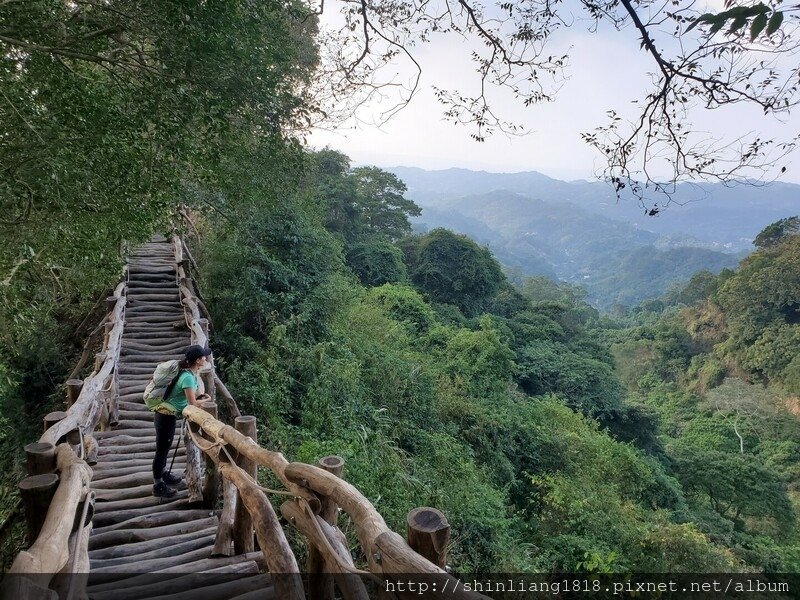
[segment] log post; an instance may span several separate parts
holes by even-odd
[[[47,414],[44,418],[44,430],[45,432],[57,423],[66,418],[67,414],[65,411],[55,411]]]
[[[208,339],[209,329],[209,320],[205,318],[198,319],[198,323],[201,329],[206,336],[207,340]]]
[[[307,568],[309,575],[309,594],[311,598],[319,598],[323,600],[334,600],[334,579],[326,565],[324,553],[316,544],[309,545]],[[338,508],[335,502],[328,496],[321,496],[321,505],[320,516],[328,525],[336,526]],[[338,456],[325,456],[318,461],[317,466],[338,477],[342,475],[345,460]]]
[[[189,493],[189,502],[192,504],[202,502],[203,498],[204,468],[203,454],[193,440],[191,434],[190,427],[191,423],[185,423],[184,440],[186,451],[186,466],[184,469],[184,478],[186,482]]]
[[[78,398],[83,387],[83,381],[79,379],[71,379],[66,382],[66,394],[67,408],[71,407],[75,402]]]
[[[116,426],[119,422],[119,376],[116,367],[112,377],[112,383],[107,402],[108,410],[108,421],[110,426]]]
[[[320,553],[325,556],[325,577],[331,577],[335,579],[343,600],[368,600],[369,596],[362,580],[350,571],[355,568],[344,534],[337,528],[330,525],[317,515],[309,515],[296,500],[290,500],[283,503],[280,508],[283,516],[286,520],[294,524],[299,531],[308,538],[311,548],[320,548]],[[316,600],[322,596],[313,595],[319,592],[318,586],[314,587],[314,582],[320,578],[320,574],[311,574],[309,585],[309,598]],[[330,555],[331,549],[336,554]]]
[[[100,410],[99,421],[100,431],[107,431],[110,429],[109,422],[109,415],[108,404],[105,399],[101,399],[101,405]]]
[[[214,462],[211,457],[205,455],[205,476],[203,488],[203,508],[214,509],[219,498],[220,482],[219,472]],[[217,405],[212,401],[206,401],[201,404],[201,408],[215,418],[217,417]]]
[[[212,401],[216,402],[216,393],[214,377],[214,368],[210,368],[204,371],[200,371],[199,375],[203,383],[203,388],[205,393],[208,394]]]
[[[236,510],[233,526],[233,534],[234,550],[236,554],[242,554],[254,551],[254,531],[252,518],[237,493]],[[255,416],[238,416],[234,422],[234,426],[237,431],[257,442],[257,426]],[[236,464],[257,481],[257,464],[253,461],[240,454],[237,458]]]
[[[445,568],[447,555],[447,546],[450,536],[450,526],[444,514],[435,508],[425,507],[419,507],[410,511],[407,516],[407,528],[408,543],[411,548],[434,564],[443,569]]]
[[[104,325],[104,332],[102,350],[104,353],[109,347],[111,333],[115,324],[112,320],[107,320]]]
[[[54,473],[28,476],[19,483],[19,490],[23,503],[27,527],[28,546],[32,546],[38,537],[47,516],[48,510],[59,483],[59,476]]]
[[[84,438],[84,451],[85,461],[91,466],[97,465],[98,459],[97,461],[99,445],[93,435],[86,435]]]
[[[39,442],[27,444],[24,448],[26,456],[26,470],[29,476],[45,474],[54,472],[56,468],[56,462],[55,447],[52,443]]]
[[[99,373],[103,366],[106,360],[107,356],[107,352],[100,352],[95,356],[94,371],[97,373]]]
[[[223,479],[222,483],[223,491],[223,508],[219,518],[215,542],[211,556],[233,556],[235,552],[233,548],[233,529],[235,516],[238,504],[238,492],[234,483],[227,479]]]
[[[78,507],[74,530],[70,535],[68,544],[70,551],[68,562],[51,581],[51,588],[57,591],[60,599],[87,600],[88,596],[86,592],[90,568],[88,543],[92,528],[92,517],[94,513],[95,498],[93,492],[89,492]]]

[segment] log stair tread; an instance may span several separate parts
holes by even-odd
[[[189,505],[185,483],[177,486],[178,494],[169,500],[152,496],[151,464],[154,453],[153,414],[143,405],[142,392],[157,363],[182,356],[182,350],[190,344],[190,335],[185,326],[172,244],[164,238],[153,238],[150,242],[132,250],[128,260],[128,308],[122,337],[119,367],[119,423],[108,431],[97,434],[98,456],[91,485],[97,495],[93,527],[89,540],[90,571],[87,592],[91,600],[127,600],[135,598],[195,598],[199,587],[204,589],[203,597],[231,598],[261,589],[266,599],[274,594],[269,575],[263,574],[264,562],[260,552],[228,557],[211,556],[218,517],[216,512]],[[182,441],[174,467],[175,474],[182,475],[186,462]],[[175,438],[179,437],[181,424],[179,420]],[[172,461],[174,442],[167,461]]]

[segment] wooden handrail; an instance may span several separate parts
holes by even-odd
[[[244,472],[233,464],[228,456],[243,455],[274,473],[294,498],[282,506],[283,516],[292,517],[304,515],[297,524],[301,532],[317,527],[311,519],[313,513],[316,521],[321,505],[319,497],[328,498],[349,515],[356,529],[356,533],[372,574],[390,579],[393,574],[412,574],[435,577],[441,589],[444,579],[452,579],[447,597],[461,600],[485,598],[478,594],[457,589],[454,579],[442,569],[414,551],[401,536],[391,530],[381,515],[361,492],[344,480],[317,466],[295,462],[289,463],[281,453],[266,450],[233,428],[222,423],[200,408],[189,405],[182,411],[203,451],[216,462],[223,477],[234,482],[241,493],[245,488],[251,496],[245,503],[256,523],[257,530],[264,515],[250,509],[257,503],[252,497],[261,498],[263,493],[256,494],[254,490],[260,490]],[[318,524],[322,533],[308,538],[326,558],[326,564],[339,565],[336,571],[341,577],[350,565],[342,555],[336,526]],[[356,585],[351,591],[353,597],[360,597],[360,590]],[[268,549],[272,552],[279,550],[274,544]],[[259,538],[263,550],[267,552],[263,541]]]
[[[127,284],[123,281],[117,287],[113,295],[117,300],[114,309],[111,313],[110,320],[114,324],[109,335],[105,359],[99,369],[95,370],[85,381],[79,396],[72,406],[66,411],[66,417],[48,429],[41,437],[39,441],[56,445],[70,432],[79,429],[89,432],[93,430],[99,421],[103,406],[106,402],[100,402],[102,392],[115,371],[119,358],[122,334],[124,326],[124,317],[126,302],[125,290]]]
[[[92,475],[92,470],[85,462],[77,456],[69,444],[64,443],[57,446],[57,466],[60,476],[59,484],[51,503],[41,532],[30,548],[21,552],[14,561],[9,571],[10,574],[34,574],[51,577],[67,565],[70,555],[68,542],[73,529],[74,517],[80,502],[87,496]],[[42,580],[37,578],[37,582],[41,584]]]

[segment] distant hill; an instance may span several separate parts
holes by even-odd
[[[631,224],[636,228],[652,232],[660,236],[668,236],[679,245],[684,241],[727,251],[751,250],[751,240],[765,226],[781,218],[800,212],[800,184],[776,183],[766,187],[683,184],[679,186],[671,205],[655,217],[647,217],[634,198],[617,200],[610,186],[602,182],[575,181],[569,182],[553,179],[535,171],[516,173],[491,173],[461,169],[431,171],[410,167],[389,168],[409,186],[408,196],[425,207],[435,207],[438,201],[501,190],[505,190],[547,202],[573,204],[588,212]]]
[[[780,218],[800,212],[800,185],[776,184],[770,188],[680,187],[675,203],[656,217],[645,217],[634,199],[617,203],[612,191],[604,183],[560,181],[535,172],[503,174],[454,169],[435,171],[401,167],[391,169],[409,186],[407,195],[423,207],[423,214],[413,222],[418,231],[444,227],[466,234],[490,248],[505,266],[527,275],[545,275],[585,286],[594,305],[604,309],[616,303],[631,305],[662,294],[669,286],[689,279],[694,272],[704,269],[714,272],[737,265],[739,259],[752,248],[751,241],[764,226]],[[682,205],[676,203],[692,194],[705,198]]]

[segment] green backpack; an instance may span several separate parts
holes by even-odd
[[[148,384],[144,392],[143,397],[144,402],[148,409],[154,411],[162,405],[171,392],[177,382],[181,372],[179,360],[170,360],[157,365],[152,378]]]

